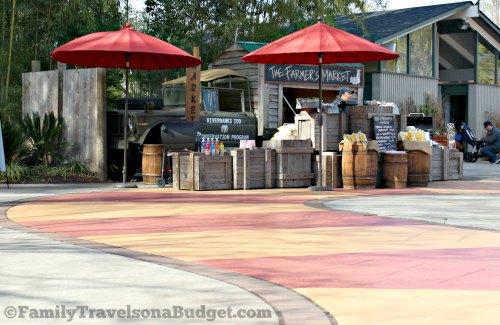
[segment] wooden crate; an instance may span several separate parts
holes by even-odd
[[[463,153],[455,149],[449,149],[446,147],[432,147],[432,157],[430,179],[430,181],[449,180],[455,180],[463,178]]]
[[[456,180],[463,179],[463,152],[461,152],[457,149],[449,149],[449,159],[448,176],[448,180]]]
[[[276,154],[274,150],[270,149],[235,149],[230,152],[232,159],[233,181],[233,189],[271,188],[275,182],[275,174],[272,172],[276,165]]]
[[[330,186],[333,188],[340,187],[342,186],[338,186],[339,179],[341,176],[339,173],[339,168],[337,167],[338,159],[338,154],[335,152],[324,152],[322,162],[322,174],[323,186]],[[315,185],[320,186],[319,169],[319,155],[315,155],[314,158],[313,170],[315,177]]]
[[[323,151],[335,151],[339,150],[339,142],[343,139],[343,134],[347,132],[347,114],[342,112],[337,114],[323,114],[324,133],[323,140]],[[295,116],[295,123],[298,133],[298,139],[303,140],[311,139],[313,148],[319,152],[320,139],[319,141],[318,113],[313,113],[309,114],[301,111],[301,114]]]
[[[312,147],[311,140],[268,140],[263,142],[263,148],[275,149],[276,153],[276,187],[285,188],[307,187],[311,185],[311,181],[314,177],[312,170],[312,164],[311,155],[314,150]]]
[[[193,153],[175,153],[173,156],[173,188],[180,190],[223,190],[232,188],[232,157],[228,155],[222,156],[206,156],[205,154],[192,152]]]
[[[434,135],[432,138],[432,140],[445,147],[448,147],[448,139],[447,135]]]

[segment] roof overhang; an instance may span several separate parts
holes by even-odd
[[[247,77],[241,73],[234,70],[228,69],[212,69],[208,70],[201,71],[201,75],[200,78],[201,82],[208,82],[220,79],[229,78],[240,78],[247,79]],[[186,83],[186,76],[171,80],[163,83],[163,85],[178,85]]]
[[[479,7],[471,2],[459,7],[434,17],[402,30],[398,31],[398,32],[380,39],[376,40],[375,43],[379,44],[383,44],[389,42],[409,33],[413,32],[421,28],[435,23],[442,20],[448,19],[452,19],[474,17],[479,17]]]
[[[497,36],[496,38],[492,36],[492,33],[490,32],[480,24],[476,21],[472,19],[468,19],[466,23],[469,23],[471,29],[478,32],[480,36],[484,39],[496,49],[500,51],[500,41],[498,35],[500,35],[500,29],[496,26],[493,23],[493,26],[489,25],[489,27],[492,27],[493,31]],[[489,21],[489,19],[486,20]]]

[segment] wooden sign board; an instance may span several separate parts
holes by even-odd
[[[395,126],[394,116],[380,115],[375,115],[373,116],[375,139],[377,140],[379,148],[381,152],[392,151],[397,150],[397,134]]]
[[[186,111],[185,115],[187,121],[199,121],[200,117],[201,88],[201,65],[186,69]],[[195,46],[193,56],[198,57],[199,55],[199,49]]]
[[[295,84],[312,84],[317,85],[319,81],[319,66],[301,65],[267,64],[265,66],[265,82],[270,83]],[[358,88],[359,87],[364,87],[364,67],[350,67],[322,66],[322,84],[326,86],[342,86]]]

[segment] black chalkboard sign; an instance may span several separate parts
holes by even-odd
[[[302,65],[265,64],[265,82],[272,83],[308,84],[318,84],[319,80],[319,66]],[[329,85],[359,87],[364,87],[364,67],[352,67],[322,66],[322,85]]]
[[[381,152],[392,151],[398,150],[396,146],[397,140],[397,135],[396,130],[394,124],[394,116],[373,115],[373,119],[374,123],[375,139],[377,140],[379,148]]]

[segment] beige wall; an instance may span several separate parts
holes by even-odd
[[[42,115],[53,110],[56,116],[63,116],[65,123],[65,128],[62,141],[70,142],[73,146],[65,149],[64,155],[67,160],[76,160],[85,164],[98,175],[101,180],[106,180],[106,124],[105,101],[105,69],[75,69],[69,70],[24,73],[22,77],[23,81],[23,113],[38,112]]]
[[[500,86],[489,85],[471,84],[469,87],[468,114],[468,123],[472,130],[478,133],[476,136],[484,136],[483,127],[483,123],[488,117],[489,113],[493,113],[500,114]],[[496,126],[500,128],[500,124]]]
[[[382,72],[380,73],[372,73],[372,99],[376,100],[392,102],[398,103],[412,97],[416,105],[420,105],[425,103],[425,94],[427,93],[436,98],[438,95],[438,79],[436,78],[413,76],[393,73]]]

